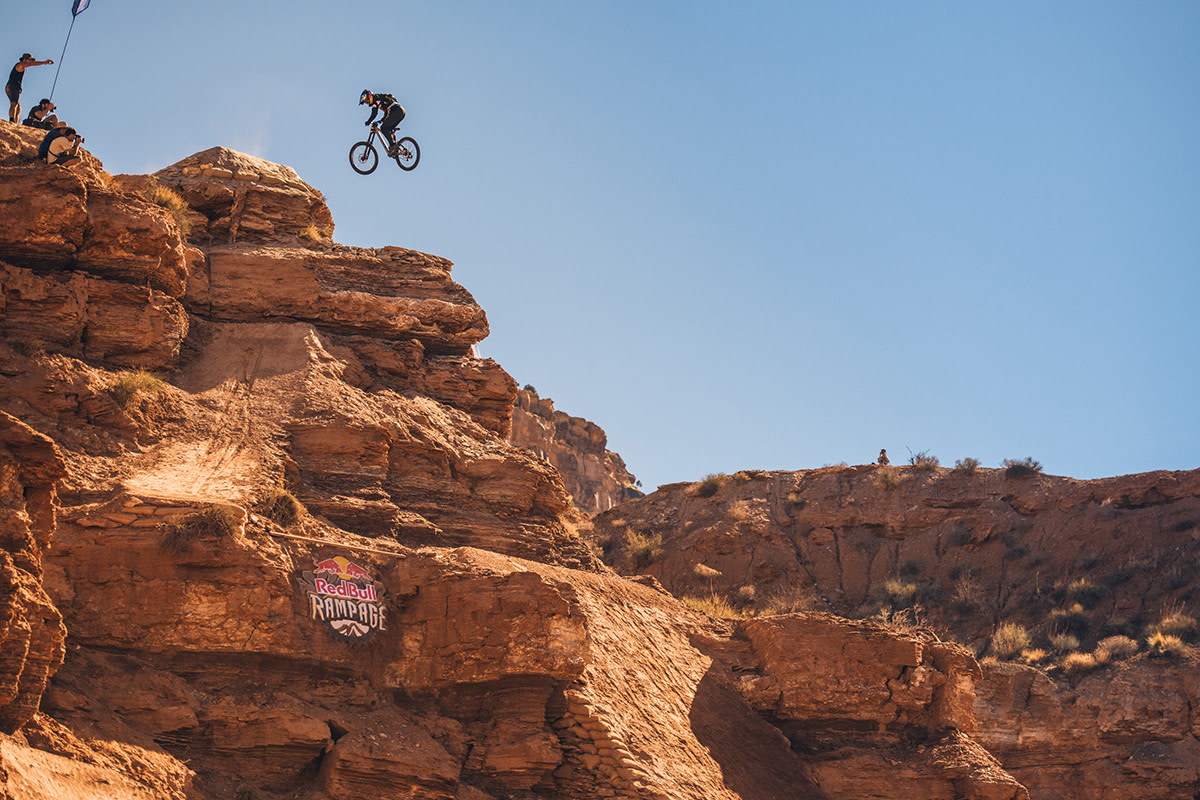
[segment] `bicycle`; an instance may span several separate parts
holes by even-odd
[[[371,124],[368,139],[356,143],[350,148],[349,157],[351,166],[357,173],[365,175],[374,172],[379,163],[379,153],[374,143],[376,137],[383,138],[377,124]],[[394,158],[401,170],[410,171],[416,167],[420,158],[420,151],[417,142],[410,136],[399,139],[394,149],[387,151],[387,155]]]

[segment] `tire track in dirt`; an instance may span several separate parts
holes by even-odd
[[[269,343],[251,338],[239,347],[211,347],[203,364],[197,366],[207,374],[200,379],[209,382],[214,371],[225,378],[201,395],[213,411],[211,419],[217,426],[210,438],[188,441],[170,440],[146,453],[135,466],[136,473],[125,481],[125,488],[132,493],[179,499],[218,501],[236,501],[252,493],[262,473],[262,461],[255,443],[255,419],[252,410],[255,383],[260,375]],[[192,375],[181,375],[180,382],[187,386]],[[235,352],[239,354],[228,358],[222,354]]]

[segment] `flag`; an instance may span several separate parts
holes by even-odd
[[[77,15],[88,8],[91,0],[74,0],[72,10],[73,17]]]

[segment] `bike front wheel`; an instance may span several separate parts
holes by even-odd
[[[360,141],[352,146],[349,153],[350,164],[357,173],[365,175],[373,172],[377,168],[379,160],[378,152],[370,142]]]
[[[420,158],[420,152],[419,147],[416,141],[410,137],[405,137],[399,140],[395,159],[399,167],[406,171],[410,171],[416,167]]]

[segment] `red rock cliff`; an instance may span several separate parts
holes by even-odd
[[[536,393],[523,389],[518,391],[509,442],[530,451],[552,464],[559,472],[576,505],[586,513],[593,514],[604,511],[625,500],[642,496],[635,477],[630,473],[619,455],[606,449],[607,437],[601,426],[582,418],[570,416],[555,409],[552,400],[539,398]]]

